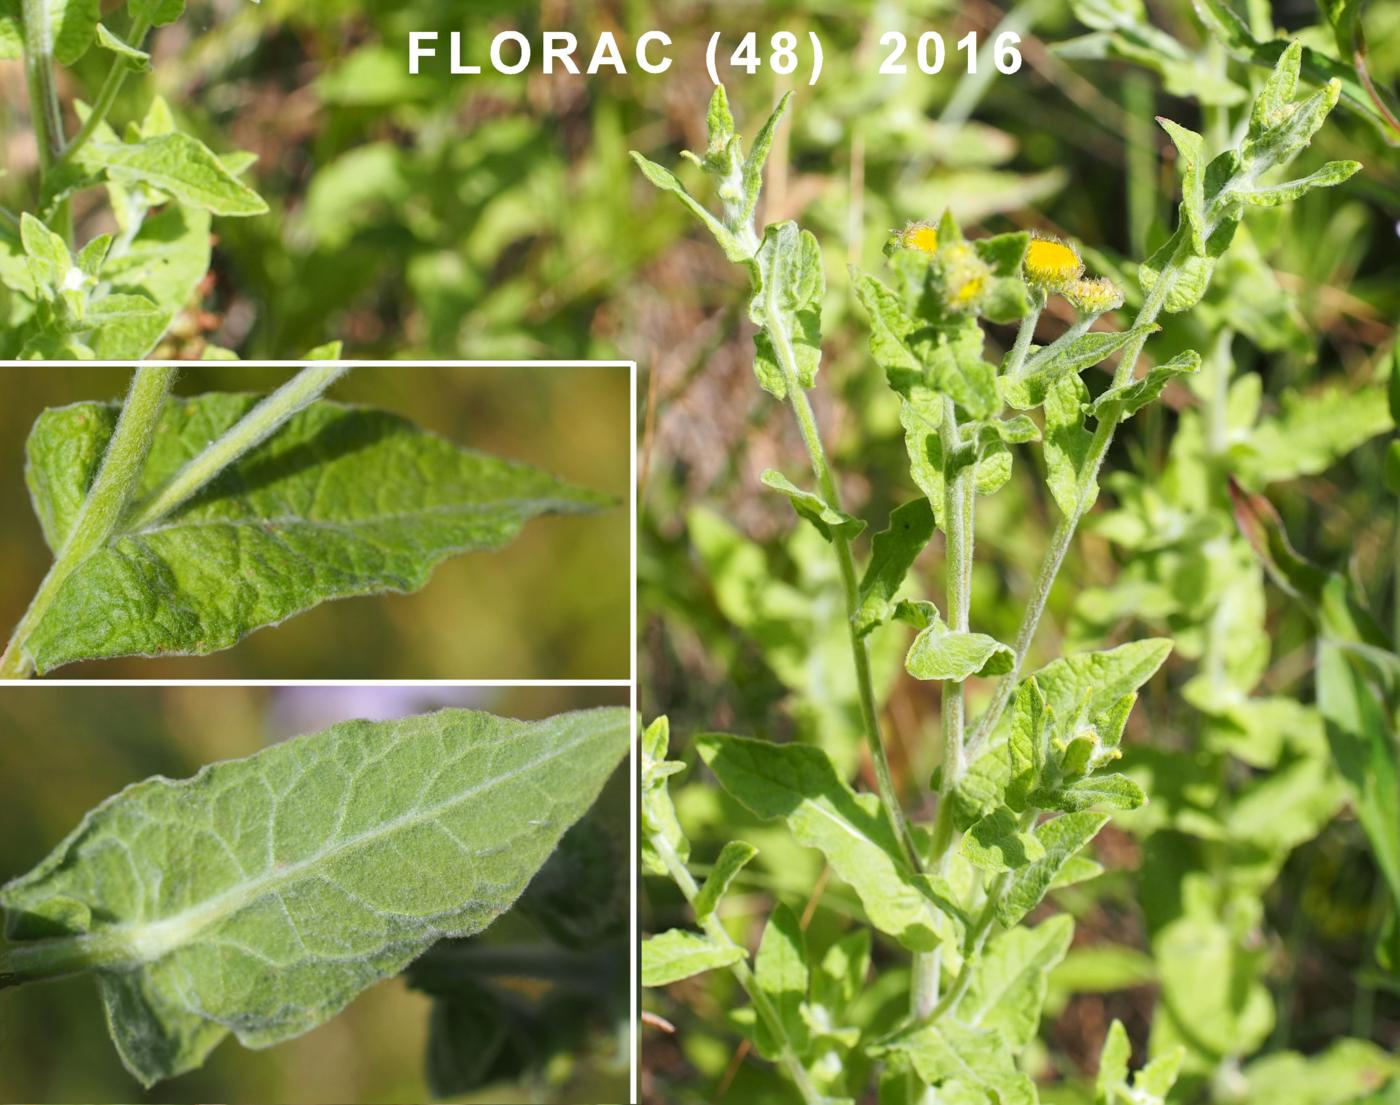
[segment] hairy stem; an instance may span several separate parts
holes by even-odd
[[[305,367],[289,382],[262,401],[221,437],[209,445],[132,511],[124,526],[127,531],[139,530],[155,523],[174,512],[235,461],[270,437],[293,416],[314,401],[350,367],[341,365]]]
[[[1119,406],[1113,403],[1100,416],[1090,442],[1073,510],[1062,518],[1056,529],[1044,558],[1014,644],[1012,669],[1000,679],[989,706],[982,716],[968,744],[968,763],[974,761],[989,738],[1014,692],[1052,588],[1081,520],[1096,498],[1099,472],[1113,438],[1119,418]],[[1183,233],[1169,263],[1164,266],[1133,323],[1133,328],[1144,327],[1157,319],[1175,282],[1179,266],[1190,253],[1189,241]],[[1113,377],[1112,386],[1117,387],[1132,379],[1147,338],[1146,332],[1134,336],[1125,347]]]
[[[24,642],[42,618],[68,576],[113,534],[128,504],[146,460],[154,436],[156,424],[178,369],[166,366],[147,366],[136,369],[130,390],[96,476],[61,548],[0,658],[0,678],[24,678],[33,672],[33,664],[23,653]]]
[[[867,645],[857,628],[859,592],[854,560],[849,541],[845,536],[833,530],[831,542],[837,558],[844,594],[848,629],[863,721],[876,776],[877,787],[882,804],[909,863],[916,872],[922,870],[922,863],[895,786],[879,724]],[[820,494],[828,506],[837,511],[841,510],[839,493],[808,398],[798,379],[796,360],[790,337],[778,321],[781,317],[771,286],[768,291],[768,317],[774,321],[769,328],[777,361],[783,373],[787,393],[809,456]]]
[[[65,164],[71,161],[82,147],[91,139],[110,112],[130,70],[126,61],[119,56],[110,68],[87,117],[74,137],[61,152],[58,164]],[[134,20],[128,32],[127,39],[128,44],[139,50],[151,26],[150,21],[138,18]]]
[[[779,1062],[793,1082],[807,1105],[818,1105],[823,1099],[794,1050],[781,1019],[757,981],[747,961],[747,949],[745,959],[733,964],[729,968],[750,999],[758,1016],[763,1019],[772,1037],[780,1045]],[[648,840],[665,865],[669,874],[686,899],[693,907],[699,888],[689,870],[668,840],[662,834],[653,834]],[[716,943],[726,947],[740,947],[731,938],[716,915],[712,913],[700,923],[707,936]]]
[[[1043,307],[1043,297],[1038,294],[1030,312],[1022,319],[1017,331],[1017,335],[1008,359],[1005,374],[1011,380],[1021,376],[1027,356]]]
[[[24,34],[24,62],[32,124],[35,136],[41,174],[47,174],[62,151],[64,143],[62,120],[55,82],[51,16],[47,0],[22,0],[22,18]]]

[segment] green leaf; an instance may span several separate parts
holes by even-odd
[[[1033,833],[1021,830],[1019,816],[1004,805],[966,829],[961,846],[962,853],[972,864],[982,869],[996,873],[1020,868],[1044,856],[1044,849]]]
[[[1034,1085],[1029,1077],[1018,1070],[1008,1041],[996,1030],[969,1027],[946,1018],[917,1030],[888,1049],[907,1054],[920,1079],[928,1085],[939,1087],[939,1099],[957,1103],[980,1101],[1002,1105],[1034,1105],[1036,1098]]]
[[[1273,185],[1237,189],[1232,192],[1250,206],[1277,206],[1297,199],[1308,192],[1318,188],[1334,186],[1344,182],[1362,168],[1361,163],[1354,161],[1332,161],[1305,177]]]
[[[1015,871],[1005,892],[997,901],[995,908],[998,920],[1007,928],[1014,926],[1042,900],[1066,862],[1092,840],[1109,818],[1105,815],[1087,812],[1067,813],[1035,827],[1034,834],[1044,851],[1044,855],[1032,863]]]
[[[1013,700],[1008,740],[1009,776],[1005,793],[1006,802],[1011,809],[1019,812],[1023,811],[1044,767],[1047,722],[1045,698],[1035,678],[1031,677],[1020,684]]]
[[[810,522],[827,541],[832,541],[837,534],[849,540],[859,535],[865,528],[865,522],[829,506],[819,495],[804,491],[794,485],[776,470],[768,469],[761,475],[761,481],[767,486],[785,495],[798,515]]]
[[[644,729],[641,741],[641,774],[640,815],[642,831],[642,864],[644,872],[668,877],[670,870],[657,850],[657,839],[670,848],[684,864],[690,854],[690,844],[680,825],[666,780],[686,767],[683,763],[667,759],[669,740],[669,719],[662,715]]]
[[[631,156],[649,182],[658,188],[676,197],[710,232],[728,260],[738,263],[752,263],[753,256],[720,220],[689,194],[687,190],[677,177],[664,167],[649,160],[633,150]]]
[[[177,20],[184,11],[184,0],[128,0],[128,8],[133,19],[147,23],[153,26],[165,26]]]
[[[1390,431],[1395,427],[1381,386],[1348,389],[1332,386],[1311,393],[1285,392],[1280,413],[1261,422],[1244,441],[1232,447],[1231,458],[1241,481],[1256,488],[1272,482],[1321,473],[1374,436]]]
[[[744,866],[757,855],[757,849],[743,841],[729,841],[724,846],[696,898],[693,906],[697,920],[701,922],[714,913],[727,890]]]
[[[72,325],[73,331],[90,334],[89,342],[97,358],[109,360],[132,360],[141,358],[155,346],[167,327],[169,316],[154,301],[143,295],[112,293],[89,302],[81,320]]]
[[[1095,1090],[1095,1105],[1117,1105],[1119,1092],[1126,1089],[1132,1047],[1126,1031],[1121,1021],[1115,1019],[1112,1023],[1101,1052]]]
[[[1064,959],[1073,934],[1074,922],[1068,915],[1057,915],[1032,928],[1020,927],[1007,931],[991,941],[974,967],[968,990],[956,1007],[956,1017],[962,1023],[999,1032],[1017,1050],[1026,1047],[1036,1035],[1047,990],[1049,972]]]
[[[749,309],[751,321],[761,329],[755,336],[755,373],[761,385],[778,398],[784,398],[790,385],[786,364],[791,364],[797,386],[813,387],[821,359],[821,309],[826,287],[820,248],[814,236],[791,220],[768,226],[756,256],[757,278]]]
[[[1317,698],[1336,766],[1349,786],[1356,812],[1370,842],[1376,861],[1390,890],[1396,909],[1400,911],[1400,752],[1393,721],[1394,715],[1365,676],[1363,665],[1341,648],[1324,640],[1319,643],[1317,657]]]
[[[1088,390],[1080,377],[1072,374],[1060,378],[1051,384],[1044,398],[1045,416],[1044,453],[1047,471],[1047,485],[1060,511],[1067,517],[1074,517],[1080,510],[1081,498],[1086,501],[1085,509],[1095,500],[1098,488],[1088,464],[1093,435],[1084,427],[1084,411],[1088,398]]]
[[[1031,803],[1039,808],[1074,812],[1098,807],[1125,810],[1138,809],[1148,800],[1140,787],[1125,775],[1114,773],[1106,775],[1096,775],[1062,784],[1049,789],[1039,789],[1031,793]]]
[[[586,811],[629,748],[630,714],[612,707],[526,722],[455,709],[391,722],[352,721],[211,767],[179,783],[159,777],[134,785],[96,808],[35,870],[0,889],[6,921],[8,967],[18,976],[85,969],[95,975],[115,1042],[127,1068],[146,1086],[198,1066],[230,1030],[248,1047],[267,1047],[327,1021],[369,985],[397,973],[441,937],[477,933],[514,902],[570,825]],[[91,919],[80,929],[41,941],[15,940],[28,915],[47,914],[55,900],[86,905]]]
[[[915,950],[929,950],[937,944],[934,911],[916,877],[906,863],[876,796],[856,794],[839,778],[828,756],[818,748],[793,744],[780,745],[722,734],[706,734],[695,739],[699,754],[728,793],[759,818],[784,818],[799,843],[822,851],[838,875],[855,889],[873,925]]]
[[[114,53],[127,62],[128,66],[132,71],[141,72],[150,71],[151,65],[149,53],[132,46],[117,36],[104,25],[98,24],[96,30],[97,42],[101,47]]]
[[[791,100],[792,92],[786,92],[782,97],[755,137],[753,148],[742,165],[741,174],[744,199],[736,214],[739,221],[745,224],[750,222],[756,208],[763,182],[763,171],[779,123],[784,115]],[[728,122],[728,130],[732,135],[734,126],[732,118]]]
[[[1188,228],[1193,250],[1196,255],[1205,255],[1205,232],[1204,141],[1201,135],[1160,116],[1157,121],[1167,131],[1178,151],[1183,178],[1182,220]]]
[[[549,512],[576,513],[597,509],[608,501],[527,467],[458,448],[390,414],[320,401],[292,418],[275,436],[240,459],[174,514],[138,531],[118,530],[67,578],[24,646],[40,672],[80,659],[161,653],[202,654],[229,647],[243,636],[334,597],[420,589],[437,563],[461,552],[501,547],[531,518]],[[92,480],[118,416],[115,404],[83,403],[41,414],[27,442],[27,479],[50,548],[60,549]],[[136,498],[147,496],[258,404],[259,396],[211,394],[166,403]]]
[[[916,499],[891,510],[888,528],[874,534],[872,555],[859,587],[859,610],[855,621],[859,630],[863,635],[894,617],[896,598],[913,563],[931,538],[934,530],[934,516],[927,499]]]
[[[755,981],[775,1013],[795,1051],[800,1055],[806,1051],[809,1032],[801,1012],[810,985],[805,938],[797,916],[787,905],[779,903],[770,914],[755,960],[754,969]],[[760,1053],[769,1058],[776,1058],[782,1051],[781,1042],[773,1038],[763,1018],[756,1020],[756,1040]]]
[[[746,957],[743,949],[735,945],[720,944],[701,934],[675,929],[671,929],[642,941],[642,985],[646,987],[661,987],[712,970],[735,964]]]
[[[1110,404],[1119,404],[1118,421],[1125,421],[1145,406],[1156,400],[1171,381],[1179,377],[1196,373],[1201,366],[1201,357],[1197,352],[1188,350],[1162,364],[1152,366],[1143,377],[1107,389],[1088,407],[1087,413],[1096,418],[1106,417]]]
[[[905,669],[916,679],[961,682],[972,676],[992,676],[1009,672],[1014,662],[1014,651],[986,634],[950,631],[934,610],[931,623],[917,635],[906,656]]]
[[[160,306],[162,313],[161,325],[150,327],[156,333],[145,349],[122,355],[134,359],[145,357],[152,351],[177,314],[189,304],[210,266],[210,214],[205,211],[173,204],[143,221],[135,238],[125,253],[104,263],[102,278],[110,284],[112,293],[146,296]]]
[[[1125,697],[1137,691],[1158,669],[1172,650],[1173,643],[1170,639],[1154,638],[1129,643],[1110,650],[1085,653],[1057,659],[1038,671],[1034,676],[1046,699],[1047,706],[1057,719],[1069,719],[1084,714],[1094,718],[1111,710]]]
[[[254,192],[235,178],[212,151],[191,136],[179,132],[158,135],[130,143],[93,143],[91,156],[100,161],[110,179],[127,186],[143,184],[174,197],[181,203],[224,216],[249,216],[263,214],[268,210],[266,203]]]
[[[1154,323],[1115,332],[1089,332],[1066,341],[1062,339],[1033,353],[1027,361],[1024,372],[1016,377],[1004,377],[998,380],[1002,396],[1010,406],[1023,410],[1032,409],[1044,403],[1052,385],[1064,377],[1076,374],[1101,362],[1129,343],[1160,328]]]

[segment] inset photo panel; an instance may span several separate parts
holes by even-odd
[[[632,716],[627,688],[444,686],[39,686],[0,695],[0,1079],[4,1102],[457,1102],[583,1105],[630,1100],[635,969],[631,920]]]
[[[0,672],[6,679],[596,679],[627,680],[631,665],[632,366],[627,363],[359,363],[309,361],[289,364],[40,364],[3,369],[6,401],[0,408],[0,616],[7,637]]]

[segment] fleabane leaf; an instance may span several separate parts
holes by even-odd
[[[0,888],[8,942],[3,948],[7,971],[20,980],[70,971],[93,973],[122,1062],[145,1086],[196,1067],[230,1031],[248,1047],[267,1047],[329,1020],[367,986],[397,973],[438,939],[478,933],[513,903],[568,829],[591,805],[630,744],[630,711],[610,707],[528,722],[451,709],[392,722],[352,721],[274,746],[244,759],[211,765],[189,780],[149,779],[100,804],[34,871]],[[20,940],[33,916],[55,917],[55,903],[73,926],[61,935]]]
[[[808,994],[810,977],[805,938],[798,917],[789,906],[780,902],[771,913],[755,957],[754,968],[755,982],[778,1017],[788,1040],[800,1055],[806,1050],[809,1031],[801,1013]],[[781,1053],[782,1043],[774,1037],[763,1019],[759,1018],[755,1025],[755,1041],[761,1054],[774,1059]]]
[[[1017,409],[1028,410],[1043,404],[1052,385],[1065,376],[1076,374],[1103,361],[1132,341],[1160,329],[1154,322],[1123,331],[1111,332],[1090,332],[1071,339],[1058,341],[1036,351],[1027,361],[1023,374],[1013,377],[1003,377],[997,382],[1005,402]]]
[[[891,510],[888,528],[875,534],[872,543],[872,557],[859,586],[860,607],[857,616],[857,629],[864,634],[894,617],[897,596],[914,561],[931,538],[934,530],[934,515],[927,499],[916,499]]]
[[[798,488],[779,472],[769,469],[762,474],[761,479],[764,484],[786,496],[797,514],[812,524],[828,542],[838,535],[850,540],[859,535],[865,528],[865,522],[828,505],[819,495]]]
[[[134,71],[141,72],[149,71],[151,67],[150,54],[126,42],[101,23],[96,28],[97,42],[101,47],[117,55]]]
[[[1188,227],[1193,250],[1199,256],[1205,254],[1205,227],[1204,140],[1201,135],[1168,119],[1159,117],[1158,121],[1171,138],[1178,151],[1183,177],[1183,195],[1181,213],[1184,223]]]
[[[1087,413],[1096,418],[1106,417],[1110,403],[1119,405],[1118,421],[1124,421],[1158,398],[1169,383],[1179,377],[1196,373],[1201,366],[1201,357],[1197,352],[1188,350],[1159,365],[1155,365],[1142,377],[1108,389],[1088,406]]]
[[[246,634],[333,598],[421,588],[438,562],[465,551],[497,548],[513,539],[527,520],[545,513],[580,513],[599,508],[609,501],[528,467],[459,448],[391,414],[322,401],[294,416],[275,436],[248,453],[172,514],[134,531],[122,526],[67,578],[23,647],[40,672],[80,659],[165,653],[203,654],[229,647]],[[27,480],[49,547],[60,549],[97,469],[119,413],[115,404],[83,403],[41,414],[27,443]],[[145,498],[256,406],[260,396],[213,393],[166,403],[135,498]]]
[[[929,625],[920,632],[909,649],[904,667],[915,679],[960,682],[974,675],[987,676],[1002,674],[1011,670],[1015,655],[1010,647],[985,634],[950,630],[935,612]]]
[[[1252,206],[1277,206],[1297,199],[1308,192],[1318,188],[1334,186],[1344,182],[1362,168],[1361,163],[1354,161],[1329,161],[1319,169],[1304,177],[1276,184],[1237,189],[1234,193],[1246,204]]]
[[[749,309],[750,319],[761,329],[755,336],[755,373],[761,385],[778,398],[785,397],[790,384],[785,364],[791,363],[796,385],[807,389],[814,385],[821,359],[821,309],[826,286],[820,248],[814,236],[791,220],[768,226],[756,256],[757,276]]]
[[[633,151],[631,156],[647,180],[659,189],[676,197],[710,232],[728,260],[738,263],[752,263],[753,258],[751,251],[745,248],[723,222],[692,196],[682,183],[671,171]]]
[[[671,929],[642,941],[642,985],[648,987],[661,987],[715,969],[730,965],[745,958],[744,950],[736,945],[720,944],[704,935],[683,930]]]
[[[172,132],[125,143],[94,143],[88,156],[102,165],[109,179],[124,185],[144,184],[173,197],[181,203],[224,216],[251,216],[265,213],[269,209],[260,196],[238,180],[205,145],[187,134]]]
[[[1043,823],[1035,828],[1034,835],[1043,849],[1043,855],[1033,862],[1014,871],[1006,891],[996,904],[996,916],[1007,929],[1014,926],[1042,900],[1067,862],[1082,848],[1089,843],[1108,820],[1107,815],[1089,812],[1068,813]]]
[[[714,913],[729,887],[740,872],[757,854],[757,849],[747,842],[729,841],[724,845],[709,874],[695,899],[693,906],[697,920],[702,922]]]
[[[891,827],[874,795],[857,795],[839,777],[828,755],[816,747],[792,744],[783,745],[722,734],[704,734],[695,740],[700,756],[728,793],[758,817],[784,818],[799,843],[823,851],[836,874],[857,892],[873,925],[915,950],[928,950],[937,944],[935,911],[917,877],[905,861]]]
[[[1018,1049],[1027,1046],[1036,1034],[1047,989],[1047,975],[1065,958],[1075,926],[1072,917],[1062,914],[1047,919],[1035,927],[1018,927],[1005,932],[990,942],[974,969],[968,989],[954,1010],[957,1020],[970,1026],[996,1029]]]

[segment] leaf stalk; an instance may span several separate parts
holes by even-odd
[[[96,476],[61,548],[0,658],[0,679],[26,678],[33,673],[33,663],[22,651],[25,642],[73,571],[112,536],[130,500],[150,450],[160,414],[178,371],[174,366],[151,365],[137,368],[117,423]]]

